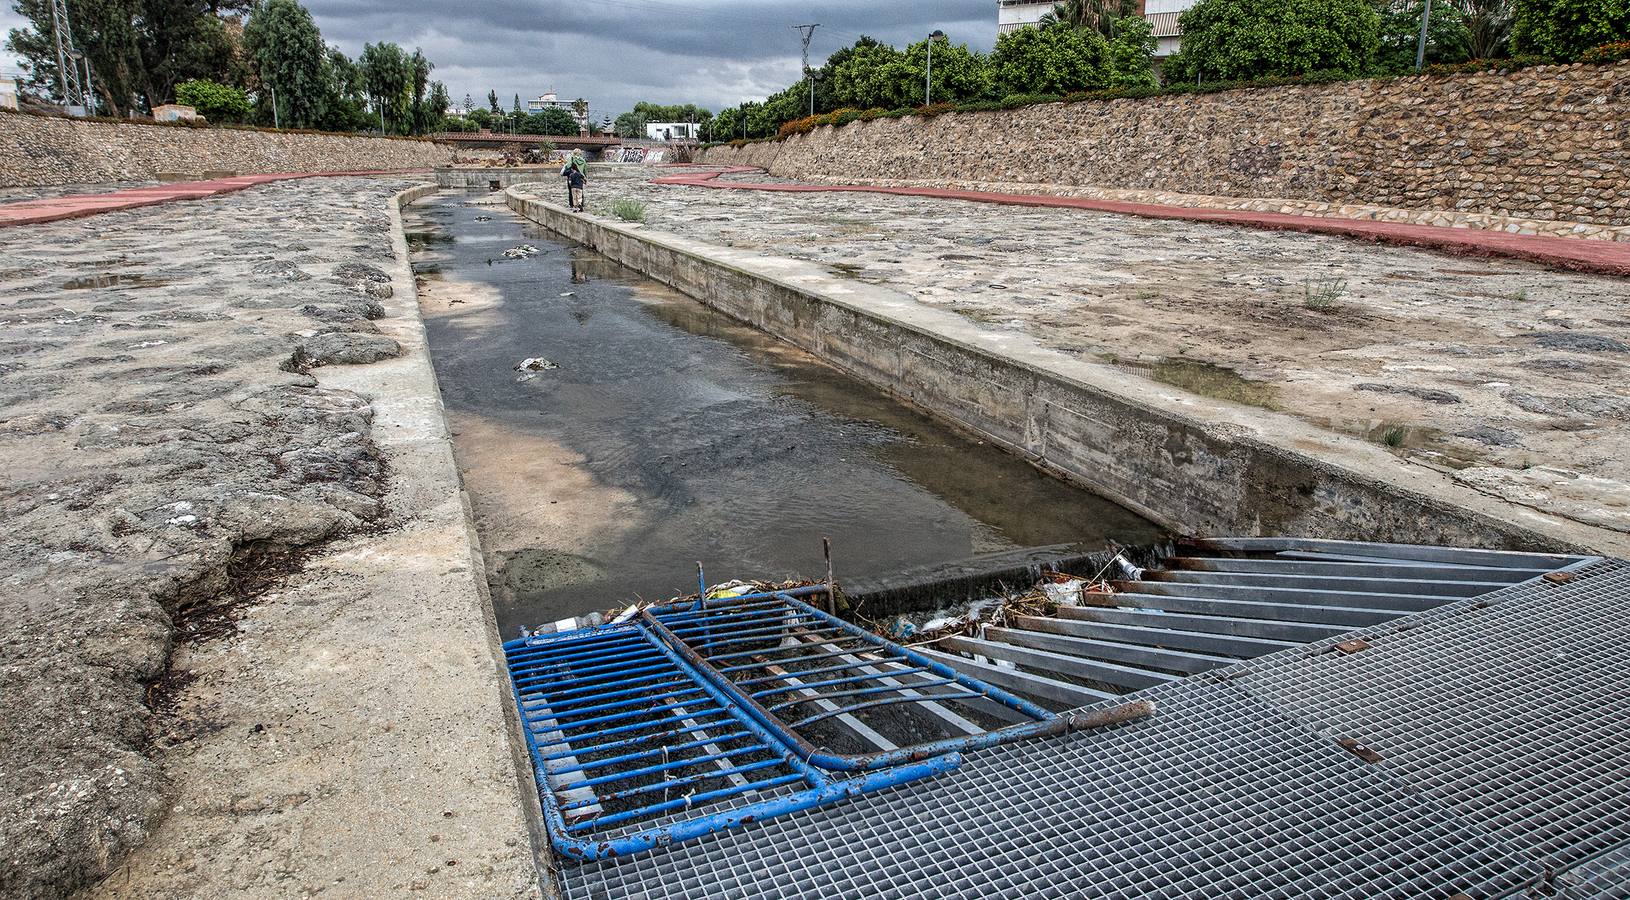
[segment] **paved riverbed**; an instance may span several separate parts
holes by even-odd
[[[317,892],[346,880],[365,895],[436,886],[438,895],[524,896],[537,891],[489,646],[450,462],[437,474],[447,446],[393,233],[389,201],[408,181],[340,178],[271,185],[224,197],[6,231],[0,281],[0,461],[9,476],[0,497],[0,544],[9,562],[0,599],[0,896],[58,896],[124,867],[100,888],[102,896],[282,896]]]
[[[628,196],[648,203],[648,226],[718,244],[818,262],[845,277],[892,287],[993,329],[1023,332],[1054,349],[1123,366],[1129,378],[1151,378],[1205,395],[1278,410],[1395,450],[1401,465],[1425,465],[1486,493],[1598,526],[1630,532],[1630,392],[1623,380],[1630,364],[1630,281],[1566,274],[1523,263],[1458,258],[1439,253],[1370,245],[1340,238],[1212,226],[1077,211],[1037,210],[956,201],[868,194],[783,194],[649,185],[658,170],[609,166],[590,191],[590,211],[608,216],[612,201]]]

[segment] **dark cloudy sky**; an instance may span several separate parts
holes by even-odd
[[[365,42],[385,40],[422,48],[437,67],[433,76],[445,82],[457,103],[468,93],[482,103],[489,88],[497,90],[506,108],[518,92],[524,100],[552,88],[564,99],[587,97],[596,117],[626,111],[637,100],[670,103],[695,102],[715,110],[776,91],[798,78],[800,42],[795,23],[821,23],[810,51],[813,62],[864,34],[899,45],[918,40],[939,28],[957,41],[985,51],[995,40],[996,0],[555,0],[305,0],[327,40],[355,56]],[[0,33],[19,23],[7,0],[1,0]],[[0,56],[0,69],[14,69],[14,60]]]

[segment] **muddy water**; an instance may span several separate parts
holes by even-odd
[[[501,627],[508,636],[518,626],[694,590],[698,560],[711,580],[823,575],[821,538],[831,537],[839,579],[962,559],[974,554],[1051,544],[1139,543],[1156,537],[1156,528],[1127,510],[1043,475],[997,448],[969,440],[800,352],[586,250],[554,240],[488,198],[444,194],[411,208],[407,223],[432,352],[488,566]],[[537,254],[510,260],[504,251],[527,243]]]

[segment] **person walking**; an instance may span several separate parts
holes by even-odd
[[[574,150],[567,158],[560,175],[568,180],[568,208],[578,212],[585,212],[586,161],[580,150]]]

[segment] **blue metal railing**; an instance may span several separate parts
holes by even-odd
[[[795,744],[801,758],[824,770],[845,772],[870,771],[950,753],[1062,733],[1085,724],[1070,716],[1061,716],[822,611],[799,598],[828,593],[826,584],[797,589],[683,601],[644,610],[641,615],[651,628],[760,723]],[[821,722],[887,706],[910,704],[940,704],[972,700],[992,701],[1030,720],[1001,728],[868,753],[842,754],[816,745],[800,730]],[[802,715],[788,711],[811,705],[825,708]]]
[[[955,753],[841,780],[802,759],[780,733],[762,724],[641,623],[630,623],[524,638],[503,646],[552,845],[563,858],[590,860],[635,853],[940,774],[961,764]],[[711,809],[693,817],[668,822],[675,814]]]

